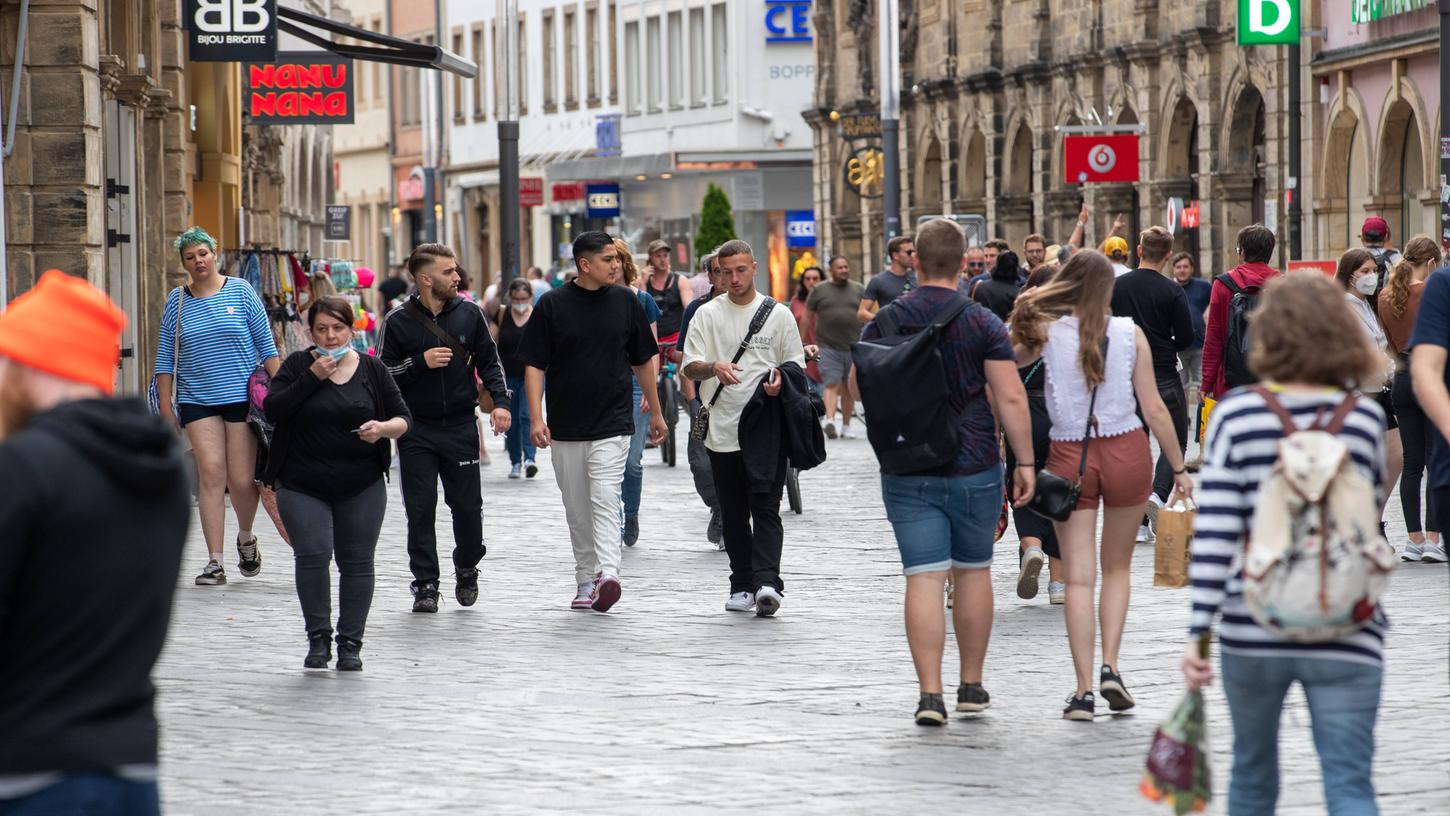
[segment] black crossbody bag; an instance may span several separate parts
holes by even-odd
[[[1098,387],[1094,387],[1091,394],[1087,423],[1084,436],[1079,468],[1076,478],[1071,480],[1043,469],[1036,474],[1036,488],[1033,496],[1026,505],[1026,509],[1052,521],[1066,522],[1074,510],[1082,492],[1082,478],[1085,471],[1092,434],[1098,424],[1094,411]],[[1103,344],[1104,368],[1106,374],[1108,341],[1105,337]]]
[[[749,346],[750,341],[763,327],[776,303],[772,298],[766,297],[752,318],[750,325],[731,362],[732,365],[738,363]],[[720,396],[726,386],[721,382],[709,403],[701,406],[692,423],[690,433],[692,439],[703,442],[708,434],[710,410]]]

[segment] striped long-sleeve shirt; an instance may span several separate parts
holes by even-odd
[[[247,402],[247,381],[257,364],[278,355],[264,306],[251,286],[239,279],[227,277],[219,292],[201,299],[187,294],[181,310],[182,318],[177,403],[213,406]],[[174,354],[178,299],[181,289],[175,289],[168,297],[162,319],[156,362],[156,374],[176,374]]]
[[[1330,658],[1380,665],[1384,635],[1389,625],[1382,606],[1362,630],[1336,640],[1309,643],[1290,641],[1260,627],[1251,617],[1242,596],[1241,556],[1251,527],[1261,482],[1269,476],[1278,459],[1278,444],[1285,434],[1282,423],[1259,395],[1240,389],[1216,405],[1201,474],[1196,528],[1189,573],[1192,586],[1191,636],[1210,629],[1221,613],[1219,639],[1222,650],[1244,655]],[[1384,494],[1384,414],[1372,399],[1359,397],[1339,436],[1347,445],[1354,465]],[[1301,428],[1309,426],[1321,409],[1331,412],[1343,399],[1343,392],[1327,390],[1313,393],[1281,393],[1275,394]]]

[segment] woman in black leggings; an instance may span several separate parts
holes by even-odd
[[[1051,521],[1024,508],[1012,510],[1014,527],[1020,540],[1018,594],[1023,600],[1035,597],[1038,591],[1038,577],[1045,557],[1049,571],[1049,603],[1064,604],[1066,585],[1062,580],[1060,554],[1054,526]],[[1032,423],[1035,471],[1045,468],[1051,444],[1051,421],[1045,397],[1046,373],[1041,360],[1018,369],[1027,394]],[[1055,270],[1055,266],[1043,265],[1031,275],[1022,289],[1024,293],[1047,282]],[[1006,465],[1008,474],[1015,472],[1016,464],[1011,448],[1007,446]]]
[[[276,486],[278,506],[294,547],[296,587],[310,644],[304,667],[325,669],[332,657],[330,565],[335,554],[340,575],[337,632],[338,671],[361,671],[360,647],[374,589],[374,554],[387,503],[384,480],[391,463],[391,441],[406,434],[412,418],[391,375],[378,358],[359,354],[351,347],[353,310],[345,299],[329,295],[314,302],[307,315],[315,347],[289,355],[271,382],[264,409],[275,424],[266,480]]]

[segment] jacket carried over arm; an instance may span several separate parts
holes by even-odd
[[[777,398],[765,395],[763,380],[743,409],[738,432],[747,475],[753,491],[767,491],[776,480],[778,468],[786,465],[802,470],[811,469],[826,460],[824,432],[818,419],[825,413],[819,399],[810,393],[804,370],[793,361],[779,366],[782,388]]]
[[[491,396],[495,406],[508,406],[510,395],[495,343],[489,331],[486,318],[476,305],[456,296],[439,313],[429,318],[472,357],[472,366],[456,354],[447,366],[434,369],[427,366],[424,355],[427,350],[447,346],[406,304],[394,309],[385,319],[379,343],[379,356],[392,376],[416,419],[431,424],[455,424],[470,421],[478,401],[477,377]],[[421,304],[415,295],[408,300]]]

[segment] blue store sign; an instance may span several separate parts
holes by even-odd
[[[621,114],[604,114],[596,117],[596,155],[602,157],[621,156],[622,146],[620,127]]]
[[[786,224],[787,246],[791,249],[811,248],[816,246],[816,224],[813,211],[808,209],[803,211],[786,211]]]
[[[620,186],[616,183],[587,184],[586,191],[586,214],[588,218],[614,218],[620,216]]]
[[[765,25],[767,32],[766,43],[807,43],[812,41],[809,18],[812,0],[765,0]]]

